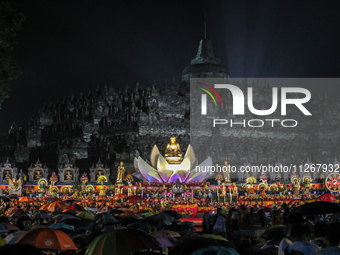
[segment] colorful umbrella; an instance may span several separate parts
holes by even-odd
[[[333,195],[328,193],[326,194],[321,195],[318,199],[318,201],[331,202],[336,202],[336,197]]]
[[[139,196],[134,195],[129,197],[128,198],[126,201],[128,203],[138,203],[142,201],[142,198]]]
[[[76,246],[68,235],[63,232],[63,231],[51,228],[40,228],[32,230],[27,232],[22,236],[19,239],[16,243],[19,244],[29,244],[33,245],[37,248],[41,249],[68,250],[77,250]]]
[[[24,202],[34,202],[34,199],[30,197],[22,196],[24,197],[20,197],[19,200],[19,201]]]
[[[86,211],[84,211],[77,213],[76,216],[82,218],[89,219],[93,219],[94,217],[95,216],[91,213]]]
[[[57,201],[52,203],[47,207],[47,211],[54,212],[60,212],[68,208],[68,206],[65,202],[61,201]]]
[[[119,200],[126,198],[127,196],[124,194],[118,194],[114,196],[113,195],[113,200],[116,200],[114,201]]]
[[[155,238],[144,232],[136,229],[118,229],[111,232],[105,233],[95,238],[91,243],[86,251],[85,255],[96,255],[109,254],[111,255],[126,254],[142,250],[154,248],[158,248],[160,245]]]

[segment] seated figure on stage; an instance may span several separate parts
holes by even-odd
[[[37,170],[34,177],[34,180],[37,181],[43,177],[41,171],[42,170]]]
[[[165,157],[166,161],[170,164],[179,164],[181,163],[183,159],[183,155],[180,148],[179,144],[176,141],[176,139],[173,135],[170,139],[170,143],[167,144],[165,152]]]
[[[12,176],[11,175],[10,170],[6,170],[5,174],[4,172],[3,180],[6,182],[10,181],[8,180],[11,179]]]
[[[73,182],[73,175],[70,170],[68,170],[65,176],[65,182]]]
[[[98,183],[98,177],[104,174],[101,172],[103,171],[99,170],[96,175],[95,178],[96,176],[96,180]]]

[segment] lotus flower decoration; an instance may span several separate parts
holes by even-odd
[[[161,155],[156,145],[155,144],[151,152],[150,161],[150,165],[144,160],[140,157],[134,159],[134,167],[136,171],[133,175],[137,178],[143,181],[156,182],[160,183],[171,182],[176,182],[177,178],[181,183],[186,183],[204,181],[210,178],[214,175],[214,172],[204,171],[204,172],[199,169],[208,169],[208,166],[212,166],[212,159],[209,157],[205,160],[199,165],[193,149],[191,145],[188,146],[185,156],[180,164],[169,164],[165,158]]]

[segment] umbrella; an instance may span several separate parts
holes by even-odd
[[[5,196],[0,196],[0,201],[1,199],[5,201],[3,202],[6,202],[10,201],[10,198],[9,198]]]
[[[336,197],[333,195],[328,193],[326,194],[321,195],[318,199],[318,201],[330,202],[334,202],[336,201]]]
[[[47,210],[51,212],[60,212],[68,208],[68,207],[65,202],[61,201],[57,201],[52,203],[48,206]]]
[[[216,239],[210,238],[205,238],[198,236],[200,237],[194,238],[186,238],[181,241],[176,243],[173,248],[169,253],[169,255],[182,255],[191,254],[196,251],[202,248],[209,247],[223,246],[227,247],[231,247],[232,245],[228,242]]]
[[[47,211],[50,204],[45,204],[38,209],[42,211]]]
[[[141,230],[148,233],[149,231],[149,226],[143,223],[130,223],[132,224],[128,224],[127,226],[133,228]]]
[[[339,213],[340,211],[340,207],[335,203],[329,202],[325,202],[317,201],[315,202],[307,203],[305,204],[294,208],[291,212],[296,212],[300,213],[304,216],[311,215],[326,214],[335,213]]]
[[[182,236],[177,232],[163,229],[164,230],[162,230],[155,232],[151,233],[152,236],[159,236],[171,238],[178,238]]]
[[[66,209],[68,209],[80,211],[85,211],[84,207],[80,205],[77,204],[73,204],[71,205]]]
[[[15,244],[18,239],[24,234],[27,232],[25,231],[18,231],[20,232],[15,232],[9,235],[5,238],[5,240],[7,243],[8,244]]]
[[[141,210],[143,211],[139,211],[135,214],[140,215],[141,215],[150,211],[146,210]]]
[[[34,220],[43,219],[50,219],[51,217],[51,216],[44,212],[40,212],[35,214],[30,218]]]
[[[9,213],[9,216],[13,218],[25,217],[28,218],[28,215],[22,211],[14,211],[16,212]]]
[[[62,223],[54,223],[56,224],[52,224],[48,227],[50,228],[57,229],[64,231],[66,233],[74,234],[76,232],[74,228],[68,224]]]
[[[31,244],[40,249],[47,249],[52,250],[50,249],[61,250],[76,250],[77,248],[69,236],[63,232],[63,231],[51,228],[37,228],[39,229],[34,229],[27,232],[15,243],[22,244]]]
[[[83,199],[83,202],[88,203],[92,203],[95,201],[91,198],[87,198],[89,199]]]
[[[101,196],[103,195],[99,196],[96,198],[98,201],[107,201],[108,200],[106,196]]]
[[[97,213],[105,213],[114,209],[113,207],[109,206],[104,206],[100,207],[97,211]]]
[[[114,255],[130,253],[142,250],[153,248],[158,248],[160,244],[159,244],[155,238],[144,232],[136,229],[118,229],[111,232],[106,233],[102,234],[94,239],[89,246],[87,251],[86,251],[85,255],[90,255],[109,254]]]
[[[14,194],[9,194],[11,195],[7,195],[7,198],[12,199],[10,200],[15,199],[13,200],[18,199],[18,195]]]
[[[272,227],[261,234],[260,238],[264,239],[265,240],[271,240],[275,238],[281,238],[281,239],[288,234],[288,227],[286,226],[274,226],[276,227]]]
[[[111,215],[107,213],[102,213],[100,214],[95,215],[94,219],[97,220],[96,223],[108,224],[109,223],[116,223],[120,222]]]
[[[228,242],[228,240],[219,235],[209,234],[202,234],[201,237],[206,238],[211,238],[219,240],[226,241]]]
[[[110,214],[116,215],[117,214],[124,214],[124,211],[116,209],[114,209],[110,211]]]
[[[0,247],[6,245],[7,243],[0,235]]]
[[[163,213],[168,215],[172,217],[177,220],[183,217],[178,213],[178,212],[170,210],[165,210],[167,211],[163,211]]]
[[[123,218],[119,221],[123,224],[126,225],[136,223],[140,223],[140,220],[136,218],[128,217],[124,217],[126,218]]]
[[[89,219],[93,219],[94,217],[95,216],[91,213],[86,211],[83,211],[78,213],[75,215],[81,218]]]
[[[11,245],[13,244],[8,244],[1,247],[0,248],[0,254],[13,255],[19,254],[32,255],[45,255],[43,252],[32,245],[28,244],[19,244]]]
[[[19,200],[19,201],[24,202],[34,202],[34,199],[30,197],[22,196],[24,197],[20,197]]]
[[[164,226],[167,226],[172,224],[172,221],[174,221],[174,218],[168,215],[163,213],[159,213],[159,214],[154,215],[150,217],[149,218],[149,219],[153,219],[156,220]]]
[[[160,244],[159,247],[162,248],[167,247],[171,247],[173,246],[173,242],[170,241],[167,237],[157,236],[155,238],[159,243]]]
[[[128,198],[126,202],[129,203],[138,203],[142,201],[142,198],[139,196],[134,195],[129,197]]]
[[[119,200],[123,199],[127,197],[125,194],[118,194],[114,196],[113,195],[113,200]]]
[[[51,202],[58,201],[58,198],[51,196],[45,196],[44,199],[44,201],[50,201]]]
[[[45,226],[38,224],[34,225],[31,227],[31,231],[33,229],[43,228],[47,228]]]
[[[9,222],[9,218],[6,216],[0,216],[0,223],[3,222]]]
[[[68,219],[71,219],[78,218],[74,216],[69,214],[59,214],[54,217],[53,218],[53,219],[58,221],[61,222]]]
[[[214,246],[210,246],[208,247],[202,248],[198,250],[197,250],[190,255],[240,255],[239,253],[232,248],[230,248],[219,246],[218,247]]]
[[[8,222],[3,222],[1,223],[0,224],[1,224],[5,226],[9,231],[19,231],[19,228],[16,226]]]
[[[81,219],[76,218],[72,219],[67,219],[64,221],[62,222],[68,224],[74,227],[75,231],[78,233],[83,230],[88,230],[92,228],[95,224],[93,220],[83,218]]]
[[[77,201],[73,198],[67,198],[62,201],[66,202],[72,202]]]
[[[6,227],[6,226],[1,223],[0,224],[0,233],[7,233],[9,231]]]

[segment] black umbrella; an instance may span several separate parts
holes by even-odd
[[[7,197],[5,196],[0,196],[0,200],[2,199],[5,201],[3,202],[7,202],[11,200]]]
[[[149,231],[149,226],[143,223],[131,223],[133,224],[129,224],[126,226],[133,228],[141,230],[148,233]]]
[[[280,226],[276,227],[273,227],[267,230],[263,233],[261,234],[260,238],[264,239],[265,240],[273,240],[274,238],[277,239],[277,238],[281,239],[288,234],[288,227],[286,226]]]
[[[134,223],[138,223],[142,222],[140,220],[136,218],[126,217],[127,218],[122,218],[118,220],[124,225],[126,225]]]
[[[168,215],[172,217],[176,220],[180,219],[181,218],[182,218],[180,214],[178,212],[170,210],[165,210],[167,211],[163,211],[163,213]]]
[[[330,202],[325,202],[317,201],[315,202],[307,203],[298,207],[296,207],[290,212],[297,212],[304,216],[312,215],[325,214],[338,213],[340,212],[340,208],[337,204]]]
[[[46,213],[39,212],[39,213],[34,214],[31,219],[35,220],[42,219],[48,219],[52,218],[51,216]]]
[[[10,245],[8,244],[1,247],[0,248],[0,254],[13,255],[21,254],[30,255],[44,255],[44,253],[43,252],[32,245],[26,244],[20,244]]]
[[[172,250],[170,250],[169,255],[185,255],[190,254],[201,248],[212,246],[220,246],[234,248],[234,246],[230,243],[229,242],[211,238],[205,238],[199,237],[197,238],[187,238],[183,240],[180,242],[176,243]]]

